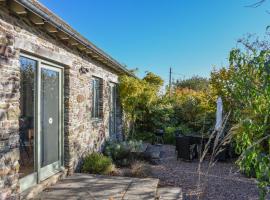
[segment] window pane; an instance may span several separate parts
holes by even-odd
[[[111,84],[109,90],[110,88],[109,92],[110,94],[109,103],[110,111],[109,126],[110,136],[114,138],[115,140],[116,138],[116,86],[115,84]]]
[[[95,86],[96,88],[95,84],[95,80],[93,78],[92,83],[92,117],[95,118],[95,95],[96,97],[95,92]]]
[[[102,97],[100,95],[100,86],[101,80],[98,78],[94,78],[92,81],[92,117],[95,118],[99,118],[100,116],[100,102]]]
[[[42,140],[41,147],[41,166],[43,167],[49,164],[51,164],[59,160],[59,102],[60,97],[59,94],[59,73],[55,71],[47,69],[41,68],[41,97],[40,101],[41,107],[41,128],[42,126],[41,135]]]
[[[19,121],[20,126],[19,131],[20,139],[19,137],[20,149],[20,169],[19,174],[21,178],[34,172],[34,151],[35,131],[34,127],[35,115],[35,86],[36,72],[37,62],[33,60],[24,57],[20,57],[20,72],[21,76],[20,87],[20,105],[21,115]]]
[[[99,116],[99,101],[100,97],[98,96],[100,96],[99,92],[99,88],[100,84],[99,85],[99,80],[96,80],[96,98],[95,102],[96,106],[95,104],[95,110],[96,116],[94,117],[98,118]]]

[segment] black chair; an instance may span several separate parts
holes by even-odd
[[[154,133],[155,139],[154,143],[157,144],[162,143],[160,144],[164,144],[164,135],[165,131],[162,129],[157,129]]]
[[[19,135],[19,139],[20,151],[25,152],[28,158],[30,158],[29,152],[25,143],[26,143],[26,137],[28,128],[28,124],[27,121],[22,118],[21,117],[20,122]]]
[[[178,146],[176,140],[177,142],[177,137],[181,137],[184,136],[181,130],[177,130],[174,132],[175,138],[175,152],[177,153],[179,150]]]
[[[217,161],[221,161],[222,162],[226,161],[231,158],[231,151],[232,149],[230,145],[231,144],[227,144],[227,145],[221,147],[221,151],[217,154],[215,158]]]
[[[20,130],[19,133],[19,143],[20,147],[19,147],[21,151],[25,151],[28,158],[30,158],[30,157],[27,147],[25,143],[25,135],[26,131],[24,130]]]

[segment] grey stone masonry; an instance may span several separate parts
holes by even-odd
[[[105,140],[109,138],[109,82],[118,83],[118,73],[111,68],[100,62],[83,54],[79,51],[68,44],[65,44],[54,36],[47,33],[37,25],[36,27],[24,17],[19,17],[6,8],[0,5],[0,107],[0,199],[15,199],[19,198],[19,162],[20,158],[19,145],[19,135],[20,97],[20,68],[19,57],[22,52],[29,55],[53,62],[60,66],[64,67],[64,163],[69,175],[79,169],[83,158],[88,153],[101,150]],[[101,78],[103,82],[102,118],[97,120],[91,118],[92,100],[91,79],[93,76]],[[117,106],[117,138],[122,138],[122,128],[121,111],[118,97]]]

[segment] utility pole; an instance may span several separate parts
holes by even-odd
[[[170,66],[169,77],[169,95],[171,98],[171,94],[172,80],[172,69]]]

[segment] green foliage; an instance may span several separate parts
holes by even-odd
[[[129,166],[133,160],[134,158],[134,154],[133,153],[137,152],[142,146],[142,142],[140,141],[131,140],[129,141],[117,142],[113,142],[111,141],[106,143],[105,146],[104,151],[104,155],[105,155],[111,158],[116,165],[121,166]]]
[[[175,131],[178,129],[175,127],[167,127],[166,129],[165,127],[164,142],[166,144],[174,144],[175,142]]]
[[[270,183],[270,99],[270,51],[264,50],[254,50],[246,52],[239,49],[233,49],[230,53],[230,65],[228,69],[224,68],[218,71],[213,71],[211,79],[211,84],[217,94],[222,96],[226,103],[226,108],[233,111],[233,121],[235,124],[233,128],[234,137],[237,152],[241,154],[238,164],[243,171],[250,176],[255,176],[259,182],[259,187],[261,190],[261,198],[265,197],[266,188]]]
[[[174,82],[174,87],[178,89],[191,89],[197,91],[204,91],[208,89],[209,81],[207,78],[196,76],[194,76],[188,79],[176,80],[175,84]]]
[[[153,139],[154,141],[154,136],[153,132],[141,131],[136,131],[133,137],[134,140],[141,141],[145,142],[152,143]]]
[[[187,135],[192,133],[192,130],[185,124],[181,124],[177,126],[170,126],[165,128],[164,141],[164,143],[169,144],[175,144],[175,135],[176,131],[180,131],[182,135]]]
[[[209,129],[214,126],[215,103],[216,97],[215,95],[211,96],[208,81],[207,79],[199,77],[194,77],[190,79],[178,81],[176,86],[173,88],[173,92],[171,96],[167,94],[163,95],[159,93],[163,82],[161,78],[150,72],[141,80],[126,76],[121,77],[120,82],[120,94],[124,110],[128,120],[131,122],[131,134],[128,135],[128,138],[135,139],[141,139],[144,141],[153,141],[153,133],[158,129],[165,129],[165,142],[170,144],[174,143],[174,131],[168,131],[171,129],[176,129],[180,127],[185,127],[184,130],[190,133],[195,133],[208,132]]]
[[[145,112],[143,116],[138,122],[139,126],[137,128],[142,131],[146,131],[151,132],[155,131],[157,129],[163,129],[175,123],[174,119],[174,115],[173,106],[169,100],[165,97],[160,97],[157,101],[151,104]]]
[[[173,107],[175,120],[178,122],[176,125],[185,125],[193,133],[200,133],[208,132],[208,130],[214,126],[215,120],[215,104],[216,96],[212,96],[205,91],[197,91],[189,89],[176,89],[172,97]]]
[[[85,173],[102,174],[109,174],[113,171],[114,167],[110,158],[102,155],[103,154],[97,153],[93,153],[89,155],[84,159],[82,170]]]
[[[157,76],[149,71],[143,79],[139,79],[132,77],[127,76],[123,76],[120,78],[120,82],[119,86],[120,90],[121,103],[126,115],[126,119],[131,122],[131,133],[134,134],[135,130],[136,121],[142,121],[145,115],[145,113],[149,112],[150,107],[158,100],[158,94],[163,83],[163,80],[158,76]]]
[[[157,93],[158,91],[163,84],[164,82],[160,77],[151,72],[148,72],[144,78],[142,79],[152,87],[151,89],[154,89]]]
[[[233,96],[233,92],[232,88],[234,83],[233,82],[232,77],[235,71],[236,70],[232,67],[227,68],[223,67],[222,68],[218,70],[214,69],[211,73],[210,84],[212,95],[214,95],[222,97],[223,105],[226,111],[230,110],[232,106],[235,106],[235,100]]]

